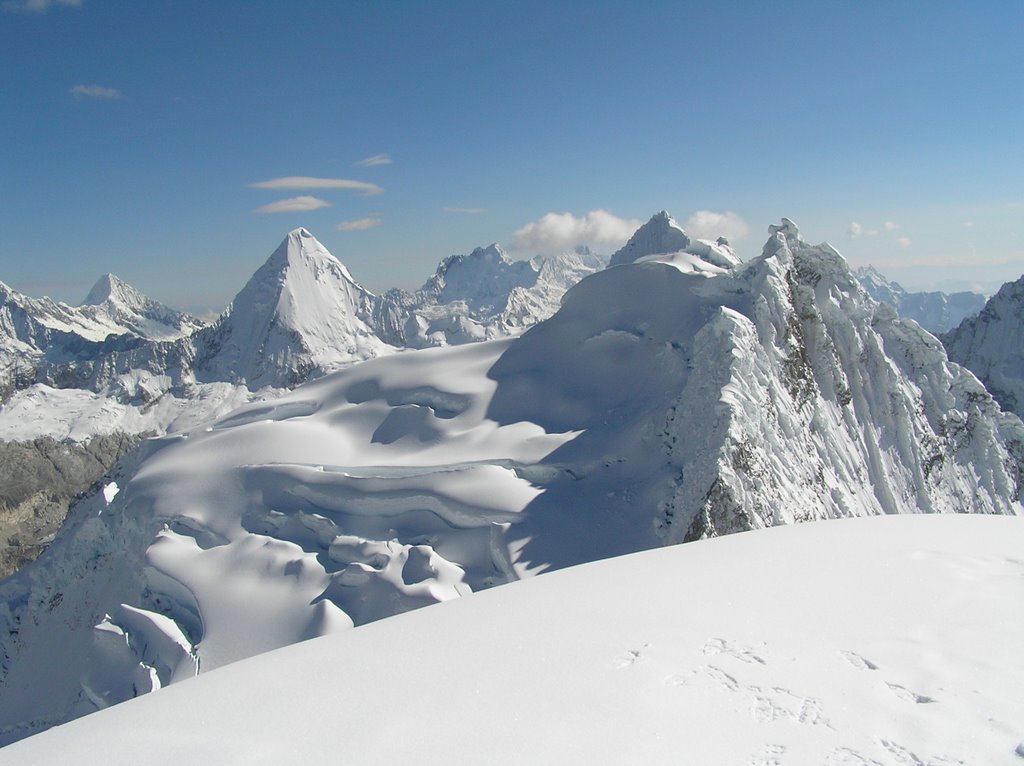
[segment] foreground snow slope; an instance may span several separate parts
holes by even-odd
[[[7,741],[254,654],[550,570],[649,548],[746,530],[833,517],[930,512],[1018,513],[1023,429],[1017,417],[1003,414],[972,374],[947,361],[936,339],[868,298],[833,248],[804,244],[791,221],[774,227],[760,259],[728,269],[684,251],[611,268],[588,277],[567,293],[559,313],[515,339],[400,353],[374,359],[296,389],[273,402],[247,406],[205,428],[153,441],[118,467],[116,496],[95,496],[77,505],[65,530],[43,558],[0,586],[0,741]]]
[[[0,750],[1,764],[358,763],[655,763],[877,766],[1020,763],[1024,745],[1024,668],[1019,653],[1024,641],[1024,519],[1000,517],[904,516],[823,522],[754,532],[592,563],[266,654],[60,727]]]

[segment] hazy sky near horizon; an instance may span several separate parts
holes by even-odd
[[[1024,273],[1024,56],[1024,2],[747,3],[419,2],[0,0],[0,280],[30,295],[79,302],[100,273],[113,272],[158,300],[194,311],[220,311],[292,228],[306,226],[371,290],[421,285],[443,257],[497,241],[519,258],[584,243],[609,253],[649,216],[664,208],[700,237],[727,235],[746,259],[759,253],[770,225],[784,215],[797,221],[809,242],[830,241],[856,266],[870,263],[911,289],[961,289],[973,285],[987,291]]]

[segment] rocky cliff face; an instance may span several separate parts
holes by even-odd
[[[97,482],[120,458],[140,441],[143,435],[115,434],[96,437],[82,444],[58,442],[48,437],[41,437],[29,442],[0,442],[0,463],[3,467],[3,481],[0,485],[0,579],[8,576],[33,560],[50,544],[63,523],[71,503],[91,490],[95,491]]]

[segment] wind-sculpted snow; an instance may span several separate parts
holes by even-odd
[[[5,675],[0,700],[0,726],[9,740],[195,672],[203,672],[262,651],[554,569],[673,543],[806,520],[897,513],[948,512],[1018,513],[1024,425],[1003,413],[973,375],[947,360],[936,339],[866,296],[835,249],[803,243],[794,224],[784,219],[772,232],[760,258],[728,268],[679,250],[595,273],[565,293],[559,312],[515,338],[393,354],[361,363],[298,388],[271,402],[253,403],[202,428],[152,441],[112,476],[120,491],[84,500],[47,556],[0,587],[0,644]]]
[[[1024,623],[1017,615],[1024,595],[1024,520],[1004,517],[903,516],[815,523],[756,532],[600,561],[264,654],[0,749],[0,765],[146,766],[352,763],[363,764],[685,764],[777,766],[936,766],[1017,764],[1024,749],[1024,676],[1019,655]],[[338,539],[331,553],[380,569],[392,550]],[[412,549],[405,569],[420,571],[430,562]]]

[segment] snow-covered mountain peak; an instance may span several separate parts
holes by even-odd
[[[307,378],[315,370],[325,371],[383,353],[389,348],[375,333],[368,322],[373,312],[374,296],[355,281],[346,267],[304,227],[292,230],[241,290],[220,320],[207,346],[209,355],[198,365],[215,379],[238,379],[253,389],[264,386],[289,387]]]
[[[136,289],[113,274],[107,273],[98,279],[80,305],[85,306],[102,304],[108,301],[115,301],[122,304],[131,306],[140,305],[146,301],[146,297]]]
[[[342,262],[338,259],[303,226],[289,232],[282,242],[257,273],[263,277],[272,280],[276,278],[284,282],[297,277],[292,270],[304,270],[316,273],[324,270],[338,272],[345,280],[355,283],[355,280]]]
[[[688,273],[712,274],[727,270],[741,263],[740,259],[732,249],[727,240],[721,238],[716,242],[691,238],[684,230],[665,210],[657,213],[646,223],[637,230],[626,244],[611,257],[609,267],[643,261],[657,260],[666,262]]]
[[[692,241],[682,228],[666,211],[662,210],[651,217],[649,221],[640,227],[623,247],[611,256],[609,267],[635,262],[645,256],[678,252],[688,249]]]
[[[477,315],[484,313],[497,313],[505,308],[510,293],[517,287],[530,288],[537,282],[539,267],[529,261],[513,261],[496,242],[486,247],[477,247],[468,255],[452,255],[442,261],[435,274],[422,288],[422,292],[435,296],[440,303],[464,302],[470,313]]]

